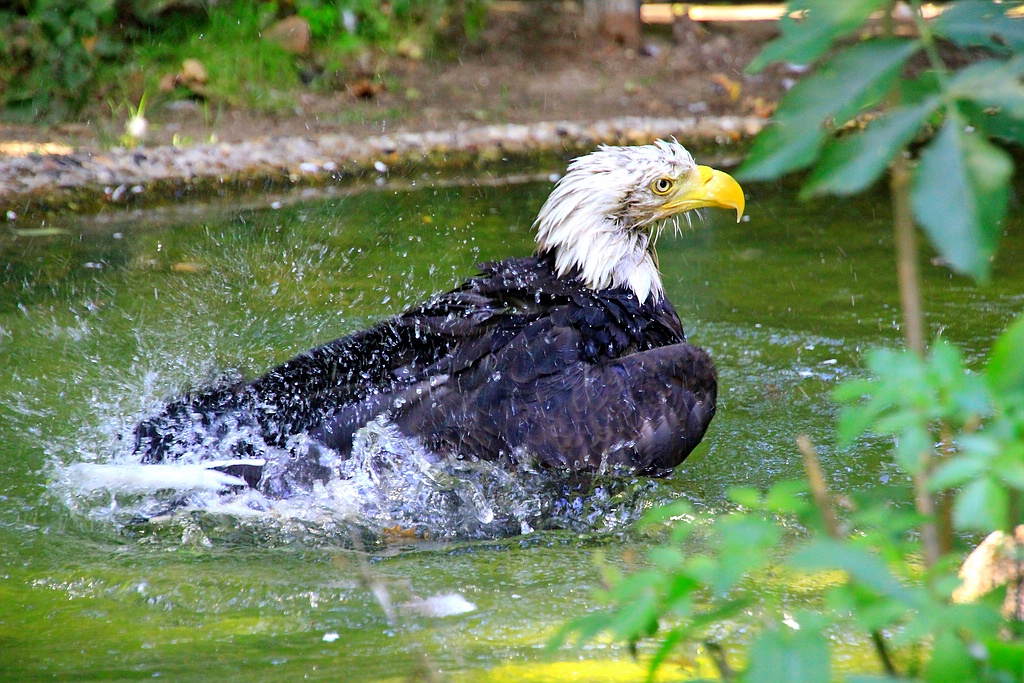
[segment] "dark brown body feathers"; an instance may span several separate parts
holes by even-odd
[[[407,435],[418,437],[431,452],[512,462],[527,458],[543,467],[592,472],[614,467],[645,474],[664,474],[683,461],[703,436],[715,412],[716,384],[714,365],[705,351],[687,343],[677,314],[667,300],[639,302],[627,289],[590,290],[573,278],[556,277],[550,255],[486,264],[481,274],[454,290],[368,329],[306,352],[251,382],[207,390],[178,400],[136,428],[137,447],[150,462],[172,457],[240,424],[257,429],[265,442],[282,446],[290,436],[304,432],[346,456],[351,450],[354,431],[384,413]],[[254,486],[259,472],[247,472]]]

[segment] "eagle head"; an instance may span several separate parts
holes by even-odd
[[[711,207],[736,209],[738,222],[743,213],[745,203],[742,188],[727,174],[695,163],[690,153],[679,142],[659,140],[649,145],[626,147],[601,146],[597,151],[573,160],[541,209],[536,222],[538,253],[554,253],[556,272],[561,276],[575,277],[594,290],[616,287],[630,288],[641,303],[651,296],[657,301],[665,296],[654,246],[664,221],[696,208]]]

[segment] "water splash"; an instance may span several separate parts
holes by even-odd
[[[270,446],[250,432],[234,434],[176,461],[148,465],[126,448],[105,463],[83,462],[55,465],[51,489],[69,509],[88,518],[110,522],[126,532],[148,538],[180,538],[182,543],[208,545],[218,540],[263,543],[299,542],[349,545],[356,536],[366,542],[497,538],[552,528],[565,528],[580,532],[617,530],[632,523],[651,502],[654,480],[572,475],[533,468],[528,465],[439,457],[380,417],[357,432],[351,457],[345,459],[304,435],[295,436],[283,447]],[[256,457],[225,459],[236,439],[245,439]],[[248,466],[263,470],[257,488],[252,488],[236,473]]]

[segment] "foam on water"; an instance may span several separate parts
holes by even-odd
[[[363,538],[431,539],[494,538],[530,532],[542,528],[568,528],[580,531],[609,531],[633,522],[650,502],[642,492],[655,484],[648,480],[577,476],[533,469],[530,465],[447,458],[429,452],[415,439],[407,437],[385,419],[377,419],[357,432],[351,457],[345,459],[304,436],[293,437],[285,447],[272,447],[244,428],[216,442],[205,443],[172,462],[146,464],[126,448],[105,462],[76,462],[54,466],[53,491],[76,513],[134,530],[162,527],[185,540],[198,536],[206,544],[213,529],[234,526],[230,536],[246,535],[258,539],[348,542],[356,529]],[[263,466],[258,490],[251,488],[230,468],[249,465]],[[260,458],[224,457],[243,438]]]
[[[184,494],[202,491],[212,492],[246,484],[245,480],[202,465],[176,464],[138,464],[104,465],[88,463],[75,463],[65,470],[66,486],[85,496],[99,492],[139,494],[154,494],[164,490],[173,490]]]

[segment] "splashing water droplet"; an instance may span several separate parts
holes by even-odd
[[[572,476],[555,471],[534,469],[525,453],[502,463],[440,456],[425,449],[417,439],[409,438],[383,417],[376,419],[357,432],[350,458],[344,458],[305,435],[292,436],[282,447],[266,443],[245,420],[228,420],[215,426],[197,426],[195,437],[170,460],[157,464],[146,464],[126,446],[105,462],[58,464],[50,487],[70,510],[93,519],[113,523],[127,532],[153,534],[179,544],[206,546],[221,539],[319,544],[350,545],[354,528],[364,540],[490,538],[531,533],[537,529],[569,528],[579,532],[618,529],[638,518],[644,509],[643,480]],[[261,468],[257,488],[250,488],[238,474],[245,467]]]

